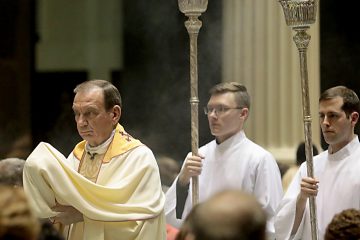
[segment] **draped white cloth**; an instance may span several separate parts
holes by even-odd
[[[46,143],[40,143],[27,159],[24,169],[24,188],[33,209],[38,217],[45,218],[56,216],[56,212],[52,211],[51,207],[55,206],[55,201],[63,205],[72,205],[84,215],[84,223],[73,224],[69,239],[83,240],[116,239],[123,239],[150,240],[166,238],[165,221],[163,210],[165,199],[161,187],[159,175],[155,159],[150,149],[141,145],[112,158],[109,162],[103,163],[96,184],[88,180],[76,171],[79,161],[73,153],[66,159],[63,155],[50,145]]]

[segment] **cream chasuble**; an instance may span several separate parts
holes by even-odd
[[[50,145],[46,143],[40,143],[30,155],[27,160],[24,169],[24,188],[34,212],[41,218],[48,218],[58,214],[50,209],[55,205],[55,201],[63,205],[71,205],[80,211],[84,217],[84,222],[73,224],[70,231],[68,240],[110,240],[114,239],[135,240],[159,240],[166,239],[166,230],[163,210],[165,199],[161,186],[158,168],[153,154],[150,149],[128,135],[120,125],[118,125],[113,139],[105,151],[100,150],[94,157],[85,152],[85,141],[78,144],[67,159],[63,155]]]

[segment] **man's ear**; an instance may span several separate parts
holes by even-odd
[[[354,125],[355,126],[359,119],[359,113],[357,112],[352,112],[350,116],[351,120],[351,121]]]
[[[249,113],[249,109],[245,107],[241,109],[241,117],[242,117],[246,120],[248,117]]]
[[[119,121],[121,117],[121,107],[117,105],[116,104],[113,108],[112,113],[111,112],[112,119],[115,123],[119,122]]]

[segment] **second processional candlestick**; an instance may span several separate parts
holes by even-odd
[[[287,25],[291,27],[296,32],[293,38],[299,52],[300,62],[300,70],[302,93],[302,99],[305,142],[305,148],[307,167],[307,176],[314,178],[312,144],[311,121],[310,109],[309,90],[308,78],[307,61],[307,50],[311,37],[306,32],[310,27],[311,24],[315,23],[317,10],[318,0],[279,0],[280,3],[284,11],[285,18]],[[318,240],[318,233],[316,211],[316,206],[315,197],[309,197],[310,215],[310,219],[312,235],[312,240]]]

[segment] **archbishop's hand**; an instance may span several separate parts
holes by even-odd
[[[204,158],[203,156],[192,156],[190,152],[187,157],[185,161],[184,165],[180,172],[178,180],[180,185],[184,186],[188,184],[189,184],[191,177],[200,175],[202,170],[202,162]]]
[[[75,208],[71,206],[62,205],[58,203],[55,203],[57,204],[53,207],[52,208],[53,211],[58,212],[60,212],[55,216],[50,218],[50,220],[54,223],[60,223],[66,225],[70,225],[70,224],[79,222],[83,221],[83,216],[81,212],[80,212]]]

